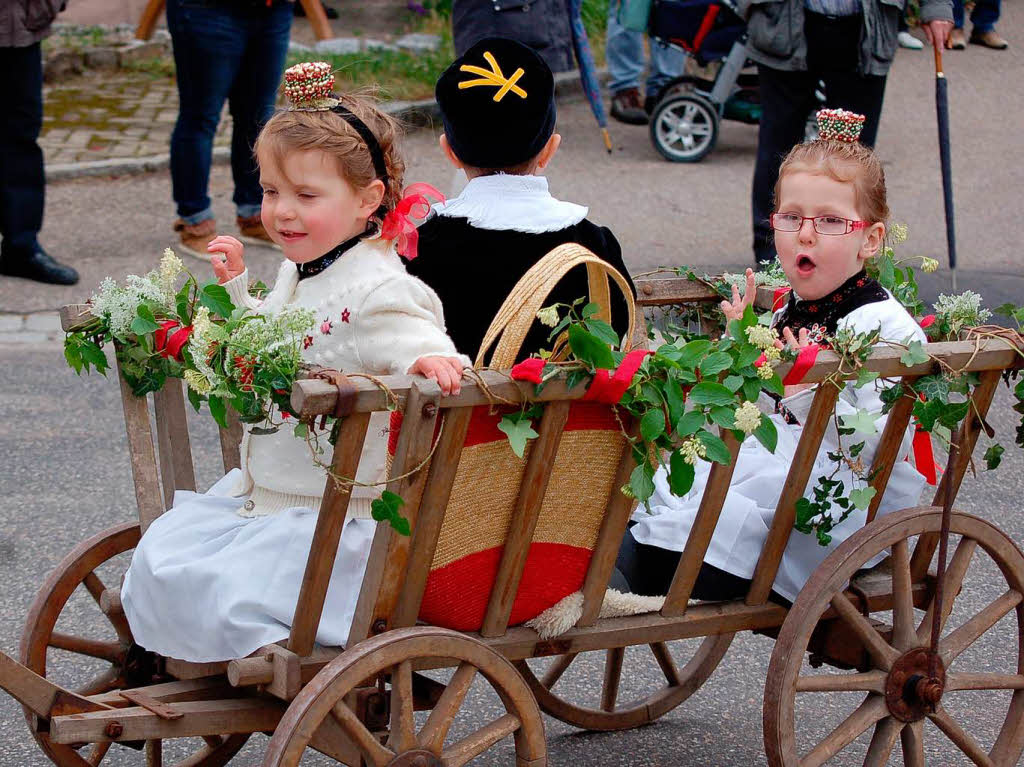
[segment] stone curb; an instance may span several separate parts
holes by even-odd
[[[166,169],[169,165],[169,153],[143,157],[123,158],[74,163],[48,164],[45,169],[47,183],[85,177],[131,175]],[[440,110],[434,98],[415,101],[396,101],[385,104],[384,110],[411,128],[420,128],[440,124]],[[556,101],[572,100],[584,95],[578,71],[555,74],[555,91]],[[227,163],[230,159],[230,148],[218,147],[213,150],[213,163]],[[599,83],[606,80],[606,70],[599,70],[598,75]]]
[[[64,335],[57,312],[51,309],[28,313],[12,312],[0,312],[0,344],[37,344],[62,341]]]

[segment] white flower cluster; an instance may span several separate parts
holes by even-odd
[[[750,434],[758,428],[761,422],[761,412],[757,406],[752,402],[748,401],[743,403],[737,409],[735,415],[735,421],[736,427],[745,433]]]
[[[706,457],[706,448],[700,441],[692,437],[683,441],[679,448],[682,457],[685,462],[691,465],[695,465],[698,459]]]
[[[890,241],[894,244],[902,244],[907,240],[908,234],[908,229],[906,225],[901,223],[892,223],[889,228],[889,232],[888,233]]]
[[[955,335],[965,328],[982,324],[992,316],[991,312],[981,307],[982,296],[972,291],[966,291],[961,294],[950,296],[941,293],[934,306],[938,319],[948,321],[951,333]]]
[[[922,259],[921,268],[924,273],[934,273],[939,268],[939,262],[935,259],[924,257]]]
[[[753,345],[765,351],[775,348],[775,342],[778,338],[777,333],[774,328],[758,324],[746,328],[746,333],[748,341]]]
[[[245,356],[272,356],[274,352],[283,348],[295,354],[298,361],[301,340],[315,324],[316,318],[311,310],[298,307],[285,307],[281,311],[267,315],[253,315],[238,326],[229,340],[229,351],[231,356],[238,354]]]
[[[536,316],[539,322],[549,327],[555,327],[559,321],[559,317],[558,310],[556,305],[552,305],[547,307],[542,308],[538,311]]]
[[[183,263],[170,248],[166,248],[161,259],[159,267],[159,281],[162,288],[168,293],[174,293],[174,285],[179,275],[183,270]]]
[[[137,315],[138,305],[148,302],[153,304],[165,314],[174,314],[174,283],[182,269],[182,262],[167,248],[161,261],[159,269],[150,272],[144,276],[128,275],[123,286],[119,285],[110,277],[104,278],[97,292],[90,299],[94,315],[107,317],[111,331],[115,338],[124,341],[131,333],[131,325]]]
[[[185,379],[189,386],[199,394],[209,394],[218,384],[216,373],[208,361],[210,346],[223,338],[223,332],[210,318],[210,310],[204,306],[199,306],[193,318],[193,333],[189,338],[188,345],[190,354],[198,375],[189,376],[186,372]]]
[[[755,286],[786,287],[789,283],[780,262],[777,257],[771,262],[763,263],[761,269],[754,272]],[[745,273],[726,273],[720,278],[730,285],[735,285],[741,289],[745,287],[746,283]]]

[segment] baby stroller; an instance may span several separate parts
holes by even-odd
[[[662,90],[650,121],[650,134],[654,146],[666,159],[677,162],[698,162],[711,152],[716,144],[720,120],[727,119],[753,124],[759,123],[762,114],[757,72],[742,72],[747,66],[745,25],[732,0],[654,0],[650,9],[649,32],[653,44],[668,45],[692,55],[700,66],[721,62],[714,81],[686,75],[669,82]],[[824,96],[818,91],[818,100],[824,102]],[[812,132],[814,128],[812,119],[809,123]]]

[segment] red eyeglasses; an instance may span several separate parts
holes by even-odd
[[[811,217],[803,216],[793,213],[780,212],[772,214],[770,218],[770,224],[775,231],[796,232],[801,229],[804,221],[810,220],[815,231],[822,235],[844,235],[869,226],[868,222],[849,219],[837,216],[827,215]]]

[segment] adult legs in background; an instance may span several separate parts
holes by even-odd
[[[639,79],[644,67],[643,33],[628,29],[619,22],[618,13],[621,0],[610,0],[609,6],[606,35],[606,59],[610,77],[609,88],[612,95],[611,115],[616,119],[627,124],[645,124],[647,119],[639,89]]]
[[[259,215],[262,197],[258,170],[253,152],[256,139],[260,131],[273,112],[276,93],[281,78],[288,46],[292,15],[288,3],[280,3],[268,8],[254,8],[250,19],[240,65],[240,76],[236,77],[229,92],[229,106],[233,121],[231,149],[231,165],[234,184],[234,199],[239,219],[249,219]]]
[[[0,124],[0,273],[56,284],[75,284],[79,279],[76,271],[53,260],[39,246],[37,236],[42,227],[45,195],[45,183],[43,153],[38,144],[42,123],[42,71],[41,48],[39,42],[23,47],[0,47],[0,71],[6,76],[5,115]]]
[[[772,260],[776,256],[773,234],[769,222],[774,203],[774,189],[782,159],[789,150],[803,138],[806,118],[814,103],[814,91],[818,78],[807,72],[792,72],[773,69],[762,65],[758,67],[762,115],[759,127],[758,142],[751,197],[752,204],[753,247],[755,264]]]
[[[1008,42],[995,33],[995,25],[999,18],[1001,0],[977,0],[971,14],[972,30],[969,42],[998,50],[1002,50],[1008,47]]]
[[[208,188],[214,136],[219,122],[221,111],[240,69],[247,46],[245,18],[246,7],[230,5],[188,6],[180,0],[168,0],[166,7],[168,26],[172,39],[179,99],[179,114],[171,136],[170,157],[172,192],[178,215],[187,226],[214,219]]]
[[[671,81],[681,76],[684,70],[687,55],[682,51],[668,46],[664,46],[649,38],[650,56],[650,69],[645,88],[645,109],[648,114],[652,113],[658,97],[664,87]]]

